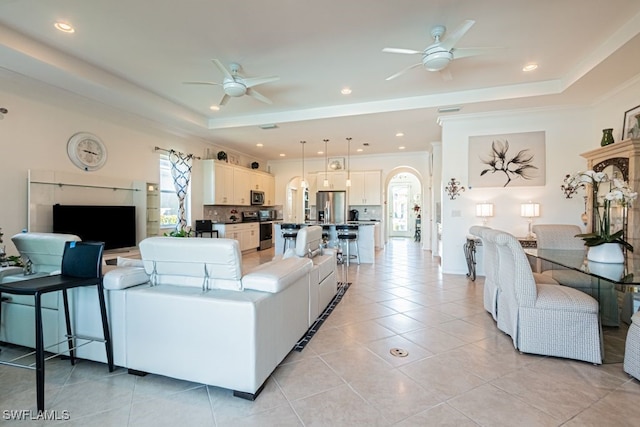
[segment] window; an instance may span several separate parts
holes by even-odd
[[[171,173],[171,164],[167,156],[160,156],[160,228],[175,228],[178,222],[179,206],[179,201],[176,194]],[[191,186],[190,184],[185,202],[187,218],[187,223],[190,224],[190,192]]]

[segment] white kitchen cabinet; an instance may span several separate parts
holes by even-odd
[[[351,186],[348,190],[349,194],[349,205],[381,205],[381,171],[353,171],[351,174]]]
[[[252,203],[250,201],[251,181],[251,174],[249,169],[238,167],[233,167],[233,204],[243,206],[248,206]]]
[[[319,172],[316,176],[316,191],[342,191],[346,190],[346,186],[347,172],[327,172],[326,175],[329,184],[328,188],[324,186],[325,172]]]
[[[209,205],[230,205],[234,204],[233,196],[234,190],[234,168],[230,165],[212,160],[202,160],[203,167],[204,187],[203,203]]]
[[[223,238],[233,239],[238,241],[240,246],[240,251],[245,251],[255,249],[259,247],[259,223],[240,223],[236,224],[214,224],[214,229],[218,231],[218,237]]]
[[[275,203],[275,180],[274,176],[265,172],[255,171],[251,171],[250,178],[250,189],[254,191],[260,191],[264,192],[264,206],[273,206]]]

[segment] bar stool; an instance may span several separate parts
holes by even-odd
[[[421,219],[419,218],[417,218],[415,222],[415,226],[414,241],[416,242],[420,242],[421,240]]]
[[[344,250],[343,253],[346,253],[346,260],[347,266],[350,264],[350,260],[352,257],[356,258],[358,264],[360,264],[358,241],[358,232],[359,226],[352,224],[343,224],[339,225],[336,225],[337,236],[340,247],[344,245],[346,246],[346,252]],[[356,255],[350,255],[350,247],[352,243],[355,245]]]
[[[283,249],[283,253],[286,252],[288,246],[295,249],[295,244],[298,232],[300,228],[300,224],[286,223],[281,224],[281,230],[282,236],[284,240]]]
[[[35,368],[13,362],[34,353],[30,353],[9,361],[0,361],[2,365],[32,369],[36,371],[36,389],[37,410],[42,412],[45,408],[45,361],[57,355],[45,358],[43,323],[41,300],[43,295],[47,293],[61,291],[63,299],[69,357],[71,364],[75,364],[75,350],[78,346],[74,344],[74,338],[89,341],[100,341],[105,344],[109,373],[114,371],[113,353],[106,309],[101,266],[104,243],[100,242],[77,242],[73,241],[65,243],[61,267],[61,274],[45,276],[0,284],[0,298],[3,293],[18,295],[32,295],[35,300]],[[97,285],[103,332],[103,339],[76,335],[72,334],[67,290],[74,288]]]
[[[322,235],[321,235],[324,246],[325,244],[326,246],[329,241],[330,237],[330,230],[331,226],[327,225],[323,225],[322,228]]]

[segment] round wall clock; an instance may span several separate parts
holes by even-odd
[[[73,135],[68,141],[67,150],[70,160],[78,167],[86,171],[92,171],[101,168],[107,162],[107,152],[105,144],[96,136],[90,133],[80,132]]]

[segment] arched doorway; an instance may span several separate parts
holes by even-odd
[[[386,234],[386,241],[390,238],[401,238],[414,239],[425,247],[429,247],[429,238],[423,234],[427,231],[423,225],[427,218],[428,204],[424,196],[424,187],[421,174],[412,167],[397,167],[390,171],[385,182],[386,195],[385,200]]]
[[[301,186],[301,178],[297,176],[291,179],[287,184],[286,189],[285,202],[283,215],[283,219],[285,222],[298,223],[303,223],[309,219],[309,213],[308,190],[309,189]]]

